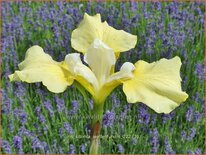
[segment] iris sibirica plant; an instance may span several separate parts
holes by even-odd
[[[9,75],[10,81],[23,81],[29,83],[41,82],[46,86],[49,91],[56,93],[60,93],[66,90],[67,86],[71,86],[73,84],[77,85],[79,89],[86,89],[91,95],[94,102],[94,106],[92,110],[91,123],[91,139],[90,154],[98,154],[98,144],[100,131],[102,126],[102,122],[104,102],[109,94],[118,86],[122,84],[123,86],[123,91],[125,94],[129,103],[142,102],[158,113],[169,113],[181,103],[185,101],[188,97],[187,93],[183,92],[181,88],[181,79],[180,74],[181,60],[177,56],[171,59],[161,59],[158,61],[151,63],[140,60],[133,64],[129,62],[125,62],[121,67],[119,71],[115,71],[115,64],[120,54],[134,48],[137,42],[137,36],[128,33],[122,30],[117,30],[110,26],[109,26],[107,22],[102,22],[100,14],[96,14],[95,16],[90,16],[85,13],[83,19],[75,30],[73,30],[71,38],[71,46],[77,51],[83,54],[83,61],[81,58],[79,53],[74,53],[66,55],[64,60],[60,62],[54,61],[50,55],[46,54],[40,46],[36,45],[31,47],[27,50],[25,60],[19,64],[19,70],[14,72],[14,74]]]

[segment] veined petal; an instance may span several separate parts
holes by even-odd
[[[11,81],[24,81],[28,83],[41,82],[47,87],[49,91],[56,93],[58,93],[63,92],[66,88],[68,86],[72,84],[73,82],[73,78],[69,71],[64,67],[62,63],[59,63],[53,60],[48,54],[44,53],[43,49],[39,46],[35,45],[36,46],[33,46],[27,50],[25,60],[21,63],[19,65],[20,71],[15,71],[15,73],[11,75],[9,75],[9,77]]]
[[[123,90],[127,97],[128,102],[133,103],[138,102],[142,102],[144,103],[154,110],[159,113],[168,113],[177,107],[180,103],[185,101],[189,97],[186,93],[181,90],[181,83],[180,73],[181,61],[179,57],[175,57],[169,60],[165,59],[161,59],[156,62],[150,63],[140,60],[135,65],[136,68],[134,72],[134,77],[130,80],[125,81],[123,84]]]
[[[102,40],[111,48],[112,48],[115,53],[128,51],[129,50],[135,47],[135,46],[137,42],[137,36],[135,35],[133,35],[122,30],[117,30],[107,24],[106,20],[103,24],[103,35]]]
[[[83,19],[80,23],[78,27],[72,32],[71,40],[71,44],[74,49],[80,52],[85,53],[86,53],[89,47],[97,37],[99,39],[102,41],[110,47],[116,54],[117,52],[116,57],[118,57],[120,51],[121,52],[127,51],[135,47],[137,40],[137,36],[128,33],[122,30],[117,30],[107,24],[107,22],[102,23],[100,14],[96,14],[95,16],[89,16],[86,12]]]
[[[71,44],[74,49],[80,52],[85,53],[86,53],[89,47],[93,42],[95,38],[102,38],[102,27],[101,18],[100,14],[96,14],[95,16],[90,16],[86,13],[85,12],[83,20],[80,23],[77,29],[73,30],[71,38]]]
[[[85,62],[87,62],[89,66],[94,73],[99,83],[100,87],[103,85],[109,76],[111,71],[112,66],[116,63],[115,55],[112,49],[110,48],[100,40],[99,39],[95,39],[93,43],[89,48],[84,58]]]
[[[69,69],[73,74],[75,76],[75,80],[76,80],[86,89],[92,94],[94,94],[94,90],[97,89],[98,85],[98,84],[97,80],[93,72],[87,66],[83,64],[80,58],[80,54],[76,53],[72,53],[74,54],[69,54],[65,57],[65,61],[67,64]]]

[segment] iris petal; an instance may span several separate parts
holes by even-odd
[[[74,49],[80,52],[85,53],[86,53],[89,47],[93,42],[95,38],[101,38],[102,36],[102,27],[101,18],[100,14],[96,14],[95,16],[90,16],[86,13],[85,12],[83,20],[80,23],[77,29],[73,30],[71,38],[71,44]]]
[[[110,26],[109,26],[107,22],[105,21],[103,24],[103,35],[102,39],[107,45],[113,49],[115,53],[128,51],[129,50],[135,47],[135,46],[137,42],[137,36],[135,35],[133,35],[122,30],[117,30]]]
[[[73,82],[73,78],[72,76],[65,66],[61,63],[54,61],[48,54],[44,53],[43,49],[36,45],[34,46],[33,46],[27,50],[25,59],[21,64],[20,62],[19,67],[20,71],[15,71],[15,73],[11,75],[9,75],[10,80],[13,81],[24,81],[28,83],[42,82],[51,92],[58,93],[63,92],[66,88],[68,86],[72,84]]]
[[[95,40],[91,46],[89,47],[88,51],[85,55],[84,60],[85,58],[85,62],[87,62],[89,66],[95,75],[98,81],[100,86],[104,84],[107,78],[109,77],[111,70],[112,67],[115,63],[116,62],[115,55],[112,49],[110,48],[100,40],[99,39],[95,39]]]
[[[108,78],[106,83],[108,84],[111,83],[109,84],[114,83],[122,83],[127,80],[133,77],[133,73],[132,73],[135,68],[135,67],[132,63],[128,62],[125,62],[120,69],[120,71],[113,74]]]
[[[136,63],[135,66],[136,68],[134,72],[134,77],[130,80],[125,81],[123,84],[123,90],[127,97],[127,101],[131,103],[139,102],[143,102],[144,103],[154,110],[159,113],[168,113],[170,112],[178,106],[182,102],[186,100],[188,96],[185,92],[182,92],[181,87],[181,83],[180,72],[181,62],[179,57],[173,57],[175,58],[169,60],[165,59],[160,59],[159,61],[151,63],[147,63],[147,62],[141,60]]]
[[[78,27],[72,32],[71,40],[71,44],[74,49],[80,52],[85,53],[86,53],[89,47],[94,41],[97,37],[99,39],[110,47],[116,53],[127,51],[135,47],[137,40],[137,36],[128,33],[122,30],[117,30],[107,24],[107,22],[102,23],[100,14],[96,14],[95,16],[89,16],[89,15],[85,13],[83,19],[80,23]],[[115,55],[118,57],[119,53]]]
[[[69,54],[65,57],[65,61],[68,66],[69,69],[75,77],[75,81],[76,80],[86,89],[93,95],[94,94],[94,90],[97,89],[98,85],[97,79],[96,78],[94,74],[90,69],[90,68],[83,64],[80,58],[80,54],[76,53],[72,53],[74,54]]]

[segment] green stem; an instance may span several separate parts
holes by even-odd
[[[98,145],[99,137],[102,125],[102,121],[103,109],[104,103],[96,103],[98,102],[94,103],[94,106],[92,112],[92,116],[91,120],[92,118],[91,125],[91,136],[90,134],[91,141],[90,152],[88,153],[93,154],[98,154]]]

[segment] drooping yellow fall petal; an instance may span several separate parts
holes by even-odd
[[[107,22],[105,21],[103,24],[103,35],[102,39],[109,47],[113,49],[115,53],[128,51],[129,50],[135,47],[135,46],[137,42],[137,36],[135,35],[133,35],[122,30],[117,30],[110,26],[109,26]]]
[[[102,23],[100,14],[96,14],[95,16],[89,16],[89,15],[85,13],[84,15],[84,19],[80,22],[79,26],[72,32],[71,40],[71,44],[74,49],[80,52],[85,53],[86,53],[89,47],[94,41],[95,39],[99,39],[112,49],[116,54],[115,54],[118,58],[119,52],[122,52],[127,51],[135,47],[137,40],[137,36],[128,33],[122,30],[117,30],[107,24],[107,22]]]
[[[185,101],[189,97],[186,93],[181,90],[181,80],[180,73],[181,61],[179,57],[175,57],[169,60],[167,59],[161,59],[156,62],[150,63],[140,60],[135,65],[136,68],[134,72],[134,76],[132,79],[128,80],[123,83],[123,90],[127,97],[127,101],[131,103],[139,102],[143,102],[151,108],[158,113],[168,113],[177,107],[180,103]]]
[[[41,82],[47,87],[49,91],[56,93],[59,93],[64,91],[67,87],[73,83],[73,78],[70,73],[67,69],[65,65],[62,63],[57,62],[52,59],[48,54],[44,53],[43,49],[39,46],[35,45],[36,46],[33,46],[27,50],[25,60],[21,63],[19,65],[19,71],[15,71],[13,75],[9,75],[10,80],[13,81],[23,81],[29,83]]]
[[[77,29],[76,29],[72,31],[71,40],[71,44],[74,49],[80,52],[85,53],[86,53],[89,47],[93,42],[95,38],[101,38],[102,36],[102,27],[101,18],[100,14],[96,14],[95,16],[90,16],[86,13],[85,12],[83,20],[80,23]]]

